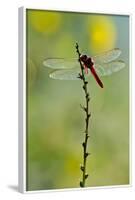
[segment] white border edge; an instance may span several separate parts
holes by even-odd
[[[20,7],[18,10],[18,30],[19,36],[18,47],[19,53],[18,58],[18,78],[19,76],[18,83],[18,94],[19,104],[18,112],[19,110],[18,116],[19,120],[18,129],[18,167],[19,168],[18,173],[18,191],[22,193],[24,193],[26,190],[26,80],[26,69],[25,65],[26,61],[26,58],[25,53],[26,55],[25,46],[26,45],[25,40],[26,36],[25,35],[25,26],[26,20],[25,18],[26,16],[24,7]]]

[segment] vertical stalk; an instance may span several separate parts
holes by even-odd
[[[76,51],[78,55],[78,60],[80,64],[81,72],[78,77],[81,81],[82,79],[83,84],[83,88],[85,95],[85,102],[86,100],[85,106],[81,106],[81,107],[85,113],[85,123],[84,140],[82,144],[83,150],[83,163],[80,168],[82,172],[82,180],[80,182],[80,187],[85,187],[85,182],[88,177],[88,174],[86,172],[86,166],[87,158],[89,154],[87,151],[87,147],[89,135],[88,133],[89,123],[89,119],[91,115],[89,112],[89,103],[90,99],[87,87],[88,82],[86,81],[84,72],[84,68],[82,64],[80,59],[81,53],[80,53],[78,44],[76,42]]]

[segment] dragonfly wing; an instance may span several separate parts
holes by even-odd
[[[76,58],[71,59],[61,58],[47,58],[49,59],[45,59],[43,62],[43,64],[46,68],[47,67],[54,69],[69,69],[77,67],[79,68],[79,64]]]
[[[62,80],[79,80],[78,75],[79,77],[80,69],[78,68],[74,68],[72,69],[68,69],[56,70],[52,72],[49,76],[50,76],[50,78]]]
[[[54,79],[65,80],[79,80],[78,75],[79,77],[80,69],[81,68],[75,68],[71,69],[68,69],[56,70],[52,72],[49,76]],[[90,72],[89,74],[86,76],[89,76]]]
[[[112,61],[117,59],[120,55],[121,54],[121,50],[119,48],[115,48],[111,50],[103,53],[99,55],[93,57],[93,60],[95,64],[99,64],[112,62]]]
[[[102,64],[103,65],[97,64],[95,65],[95,69],[98,75],[101,76],[106,76],[110,75],[115,72],[117,72],[124,68],[125,66],[125,62],[120,60],[116,60],[118,61],[113,61],[109,63],[105,63],[104,65]]]

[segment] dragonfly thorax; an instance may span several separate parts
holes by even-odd
[[[89,58],[87,55],[82,55],[81,54],[80,59],[84,65],[88,68],[91,68],[93,65],[94,64],[90,56]]]

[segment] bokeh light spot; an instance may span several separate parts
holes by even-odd
[[[36,10],[29,10],[29,19],[31,24],[34,28],[36,31],[48,34],[54,33],[59,29],[61,22],[61,14],[56,12],[47,12],[47,11],[45,12],[41,10],[42,11]]]
[[[91,51],[99,53],[97,52],[99,52],[108,50],[113,48],[114,46],[115,48],[116,36],[116,28],[114,23],[112,19],[109,17],[99,15],[95,15],[88,18],[88,30],[89,42],[91,50]]]

